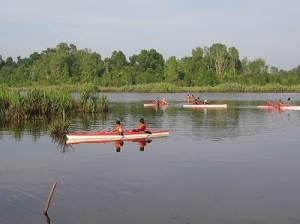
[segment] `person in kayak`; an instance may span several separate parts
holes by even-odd
[[[155,101],[154,99],[153,101],[151,102],[157,106],[161,105],[160,104],[160,100],[158,96]]]
[[[207,99],[205,99],[203,103],[204,104],[210,104],[210,101],[209,103]]]
[[[142,117],[139,121],[139,124],[137,129],[134,129],[131,131],[136,132],[140,132],[141,131],[146,132],[147,126],[145,123],[144,119]]]
[[[158,96],[155,102],[158,107],[160,104],[160,100]]]
[[[115,126],[113,132],[117,132],[115,133],[122,135],[123,136],[124,135],[123,132],[123,128],[119,120],[117,120],[115,124]]]
[[[280,108],[283,106],[283,101],[280,100],[282,99],[280,99],[277,104],[277,107]]]
[[[272,102],[270,101],[272,100],[268,100],[267,102],[267,106],[273,106]]]
[[[195,99],[194,97],[193,104],[199,104],[198,98],[199,99],[201,98],[197,97]]]
[[[167,105],[167,102],[165,98],[164,97],[161,101],[162,106],[163,105]]]

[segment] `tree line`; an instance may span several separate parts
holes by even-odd
[[[228,47],[221,43],[215,43],[208,47],[198,47],[192,50],[191,55],[183,58],[179,59],[174,56],[164,59],[162,55],[154,49],[146,50],[141,50],[139,54],[133,55],[127,59],[125,55],[122,51],[113,51],[111,56],[103,59],[100,54],[89,49],[84,49],[78,50],[74,44],[60,43],[54,48],[48,48],[40,53],[34,52],[27,58],[18,57],[15,62],[11,56],[4,60],[0,54],[0,79],[1,83],[11,87],[47,86],[52,85],[91,83],[101,87],[117,87],[129,85],[156,83],[169,83],[178,86],[191,87],[214,86],[226,83],[236,83],[242,85],[260,85],[277,84],[290,86],[300,84],[300,66],[288,71],[280,70],[275,67],[269,67],[263,59],[259,58],[251,61],[246,58],[240,59],[238,50],[234,47]]]

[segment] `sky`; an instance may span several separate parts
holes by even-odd
[[[209,47],[216,43],[221,43],[228,47],[234,47],[238,49],[241,59],[246,58],[251,61],[259,58],[264,59],[267,65],[286,70],[292,69],[300,65],[300,0],[294,0],[105,0],[12,0],[8,1],[0,0],[0,54],[4,60],[8,57],[30,57],[31,53],[36,52],[40,53],[48,48],[54,48],[60,43],[74,44],[79,49],[89,49],[100,54],[103,59],[111,56],[113,51],[122,51],[127,58],[144,50],[154,49],[163,56],[166,61],[171,55],[179,59],[191,55],[192,49]]]

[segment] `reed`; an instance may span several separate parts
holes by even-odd
[[[98,106],[99,104],[99,111],[103,113],[106,112],[108,112],[109,106],[108,108],[109,103],[108,99],[106,95],[101,95],[99,101]]]
[[[33,90],[27,93],[24,98],[24,107],[26,116],[30,118],[33,117],[37,116],[42,114],[40,108],[41,108],[41,104],[42,93],[40,90],[34,89]]]
[[[69,120],[64,120],[58,119],[49,124],[48,129],[49,133],[54,136],[65,136],[69,131],[69,127],[71,123]]]
[[[23,121],[29,121],[29,123],[33,123],[37,120],[43,120],[48,117],[53,116],[59,117],[58,121],[51,123],[48,128],[49,132],[55,135],[63,135],[68,132],[68,128],[71,122],[66,120],[68,116],[79,111],[86,113],[95,113],[99,112],[103,113],[108,111],[108,98],[104,95],[98,95],[95,86],[91,85],[84,86],[81,96],[79,101],[75,101],[72,97],[71,92],[67,89],[58,89],[45,91],[34,89],[26,93],[22,94],[15,90],[10,90],[5,86],[0,85],[0,120],[4,122],[8,121],[10,122],[19,123],[18,126],[25,123]]]
[[[5,115],[8,111],[8,110],[10,103],[10,94],[7,87],[4,85],[0,85],[0,113],[1,115]],[[12,92],[13,95],[16,92]]]
[[[9,96],[9,107],[7,113],[11,115],[9,117],[12,121],[19,122],[23,119],[24,119],[25,115],[24,108],[23,110],[24,105],[24,101],[23,97],[20,96],[20,93],[16,92],[12,92]]]
[[[88,113],[107,112],[108,110],[108,101],[107,97],[103,95],[99,96],[98,91],[97,93],[97,88],[94,86],[86,85],[88,86],[83,86],[83,87],[80,92],[80,99],[78,105],[79,112]]]
[[[49,91],[45,97],[48,99],[46,102],[49,108],[49,112],[52,114],[62,114],[63,116],[66,114],[71,114],[76,107],[76,103],[74,99],[72,98],[71,94],[68,90],[64,90],[63,89],[59,90],[53,90]]]

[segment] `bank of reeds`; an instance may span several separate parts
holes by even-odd
[[[145,84],[127,85],[120,87],[105,87],[99,86],[91,83],[84,86],[85,89],[87,85],[91,89],[96,92],[125,92],[148,93],[180,93],[187,92],[191,93],[212,92],[236,92],[255,92],[259,93],[268,92],[274,93],[279,92],[300,92],[300,85],[285,85],[277,84],[257,85],[253,84],[249,85],[244,85],[236,83],[226,83],[215,86],[203,86],[191,87],[179,86],[174,84],[166,83],[155,83]],[[54,86],[49,87],[45,86],[38,87],[38,89],[45,91],[54,90],[52,89],[58,90],[62,89],[75,92],[81,92],[83,88],[82,85],[69,85],[63,86]],[[9,88],[12,90],[23,91],[28,92],[34,89],[29,87],[25,88]]]
[[[62,120],[53,124],[49,127],[50,132],[54,134],[62,134],[66,132],[69,124],[67,117],[74,113],[102,113],[108,111],[108,98],[104,95],[98,95],[95,89],[86,88],[82,88],[80,94],[80,98],[78,101],[74,100],[69,90],[65,89],[61,89],[45,91],[34,89],[23,94],[15,90],[10,90],[4,86],[0,86],[0,120],[3,119],[18,123],[22,122],[24,120],[43,119],[44,117],[53,116],[60,118]]]
[[[296,85],[290,86],[278,84],[258,85],[244,85],[236,83],[226,83],[215,86],[187,87],[181,86],[177,86],[172,84],[164,83],[154,83],[150,84],[143,84],[131,85],[120,87],[99,87],[97,91],[106,92],[125,92],[148,93],[181,93],[185,92],[190,93],[212,93],[216,92],[221,93],[247,93],[253,92],[260,93],[271,92],[269,93],[290,92],[300,92],[300,85]]]

